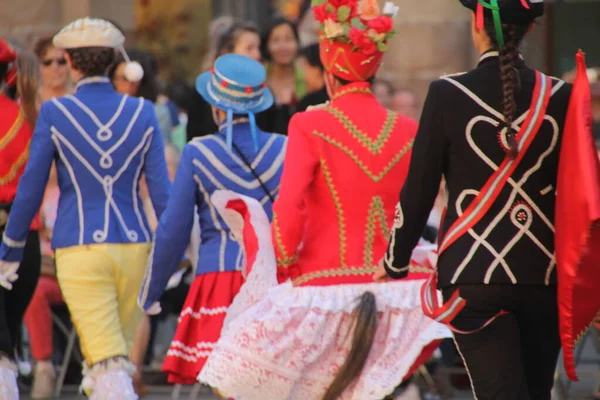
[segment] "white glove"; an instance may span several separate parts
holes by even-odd
[[[154,302],[149,309],[144,312],[148,315],[157,315],[161,313],[162,309],[159,302]]]
[[[13,286],[12,283],[18,279],[17,271],[21,263],[17,262],[0,261],[0,286],[4,287],[7,290],[11,290]]]

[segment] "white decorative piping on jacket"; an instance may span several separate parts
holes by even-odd
[[[515,244],[517,240],[512,240],[499,254],[486,239],[496,226],[507,214],[511,208],[518,194],[522,197],[541,220],[554,232],[553,225],[522,188],[523,184],[528,180],[531,175],[540,169],[543,161],[554,149],[557,143],[559,131],[557,121],[547,114],[543,119],[552,125],[553,131],[552,140],[547,150],[540,155],[536,164],[523,174],[521,179],[516,183],[511,176],[506,183],[512,186],[512,191],[506,204],[480,236],[472,228],[468,232],[475,240],[470,250],[456,270],[451,282],[455,283],[481,244],[496,257],[490,266],[484,282],[489,283],[492,274],[498,264],[502,265],[505,271],[513,283],[517,283],[516,278],[503,258]],[[473,127],[480,122],[485,122],[497,128],[504,119],[503,115],[491,107],[469,89],[452,78],[442,78],[458,88],[489,113],[494,116],[497,120],[484,116],[477,116],[471,119],[466,128],[466,138],[473,151],[494,171],[499,168],[476,144],[472,136]],[[525,235],[531,239],[550,259],[550,263],[546,276],[546,284],[549,284],[549,277],[554,265],[554,257],[528,229],[524,231],[519,225],[519,239]],[[457,215],[462,215],[462,202],[467,195],[478,194],[468,189],[459,195],[456,206]],[[529,114],[529,109],[513,122],[513,128],[518,131],[522,123]],[[551,89],[551,96],[555,94],[565,83],[559,80]],[[506,128],[502,128],[501,134],[506,133]]]
[[[69,149],[69,150],[103,187],[106,198],[105,203],[104,228],[93,233],[94,242],[101,243],[107,239],[110,208],[115,213],[119,222],[126,233],[129,240],[135,242],[139,239],[136,231],[128,228],[119,208],[112,196],[112,190],[113,186],[119,179],[127,169],[135,157],[140,153],[140,164],[144,163],[144,156],[149,148],[152,138],[151,136],[154,131],[153,127],[148,128],[139,143],[128,156],[121,167],[114,176],[107,175],[101,176],[99,172],[95,170],[85,157],[76,149],[74,145],[53,126],[51,128],[52,138],[61,154],[61,157],[67,166],[78,197],[78,211],[80,214],[80,244],[83,244],[83,232],[82,228],[83,214],[83,198],[72,167],[64,153],[61,143]],[[136,211],[138,221],[143,220],[138,208]],[[141,228],[146,234],[144,225],[141,223]],[[132,201],[136,203],[137,198],[133,196]],[[134,182],[134,187],[138,184]]]

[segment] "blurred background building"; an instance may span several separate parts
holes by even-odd
[[[191,85],[198,74],[211,65],[212,58],[206,62],[205,57],[216,36],[210,37],[209,30],[212,21],[221,16],[230,16],[255,22],[261,32],[267,29],[273,17],[278,16],[294,21],[298,25],[300,42],[299,46],[294,34],[290,40],[294,49],[288,52],[288,61],[279,63],[280,70],[292,74],[292,94],[276,113],[289,119],[302,102],[299,89],[305,90],[311,80],[312,94],[324,92],[322,75],[318,69],[318,51],[296,58],[295,50],[317,42],[318,25],[310,12],[310,0],[0,0],[0,35],[30,51],[39,39],[50,36],[75,19],[85,16],[105,18],[116,24],[126,34],[126,48],[148,51],[153,57],[153,64],[146,71],[146,77],[160,85],[160,96],[152,98],[168,148],[167,161],[174,174],[178,158],[177,153],[191,137],[216,132],[210,106],[200,98]],[[394,27],[398,34],[391,42],[373,90],[385,106],[412,118],[417,118],[430,82],[445,74],[460,72],[473,68],[477,62],[477,55],[471,44],[470,13],[456,0],[391,0],[401,8]],[[579,48],[585,51],[588,67],[600,66],[600,0],[546,0],[546,13],[522,46],[522,52],[529,65],[551,75],[562,77],[574,67],[574,55]],[[159,373],[164,355],[172,338],[177,319],[175,314],[158,328],[153,350],[146,355],[144,364]],[[600,79],[592,88],[594,128],[597,146],[600,150]],[[62,89],[69,89],[66,65],[51,61],[48,66],[63,70]],[[290,80],[267,82],[272,89],[279,87],[279,92],[286,95]],[[453,386],[468,388],[468,378],[465,374]],[[283,117],[283,125],[268,130],[284,133],[288,122]],[[588,379],[583,386],[587,392],[597,383]],[[147,72],[158,67],[159,77]],[[72,381],[78,385],[81,377],[74,374]],[[278,64],[273,56],[269,67]],[[253,27],[249,37],[258,35]],[[594,361],[594,374],[597,374],[597,361]],[[325,101],[320,96],[314,104]],[[80,366],[75,364],[75,371],[80,372]],[[301,93],[305,99],[311,94]],[[313,64],[310,54],[317,60]]]
[[[0,35],[6,35],[28,46],[41,36],[53,33],[68,22],[85,15],[107,18],[117,23],[127,34],[128,45],[147,49],[156,56],[160,64],[162,77],[167,80],[180,77],[190,80],[201,70],[201,61],[207,47],[208,24],[214,18],[225,14],[252,20],[263,27],[276,12],[300,22],[303,46],[316,39],[314,32],[315,25],[311,18],[308,0],[19,0],[0,0]],[[395,27],[399,34],[394,38],[380,77],[392,81],[394,85],[411,89],[423,96],[430,81],[443,74],[464,71],[475,65],[475,56],[470,45],[469,14],[456,0],[401,0],[396,2],[401,8]],[[523,47],[523,52],[530,65],[558,77],[574,67],[574,54],[579,47],[586,51],[588,65],[600,65],[600,0],[547,0],[547,13]]]

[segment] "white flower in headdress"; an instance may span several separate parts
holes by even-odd
[[[386,2],[383,8],[382,14],[386,15],[390,15],[393,19],[398,14],[399,10],[399,6],[397,6],[392,2]]]
[[[327,19],[324,24],[324,32],[327,38],[330,39],[340,36],[344,33],[344,31],[343,26],[339,23],[336,22],[331,19]]]

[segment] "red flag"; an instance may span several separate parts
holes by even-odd
[[[557,180],[557,192],[555,216],[555,241],[558,283],[558,297],[560,334],[564,355],[564,364],[567,375],[572,381],[577,381],[573,352],[578,341],[585,333],[600,308],[600,164],[593,140],[590,86],[587,75],[584,55],[581,50],[576,54],[577,74],[573,87],[563,134]]]

